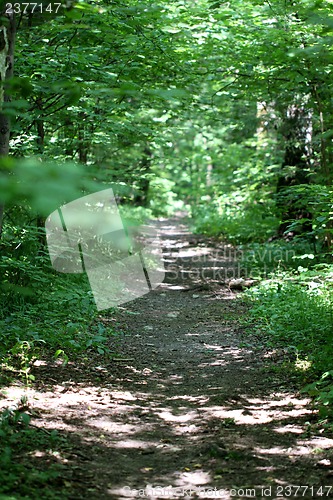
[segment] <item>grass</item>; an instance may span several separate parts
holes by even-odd
[[[250,331],[254,330],[268,347],[281,347],[294,353],[294,369],[301,375],[300,379],[303,383],[303,391],[314,397],[322,415],[332,423],[333,419],[333,264],[314,264],[311,269],[300,266],[296,269],[277,269],[263,279],[258,286],[247,291],[243,297],[250,306],[249,316],[244,321]]]

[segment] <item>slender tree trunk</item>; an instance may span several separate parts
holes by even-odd
[[[88,146],[86,137],[86,133],[85,124],[86,114],[82,112],[79,116],[82,121],[79,125],[78,136],[78,151],[79,159],[80,163],[86,164],[88,159]]]
[[[14,4],[8,4],[0,11],[0,15],[3,19],[3,23],[0,27],[0,112],[0,158],[8,155],[9,150],[10,124],[9,117],[3,111],[3,104],[10,101],[10,97],[6,92],[6,81],[10,79],[13,75],[14,57],[14,49],[16,29],[14,9],[9,9],[9,6]],[[0,239],[2,232],[2,225],[4,210],[4,206],[0,204]]]
[[[64,138],[69,142],[66,142],[65,153],[66,157],[68,157],[72,160],[73,159],[75,154],[73,144],[75,134],[73,124],[69,116],[66,120],[65,126],[63,130],[64,136]]]
[[[142,158],[141,165],[143,178],[141,178],[139,182],[139,186],[140,192],[135,195],[133,201],[134,205],[146,207],[148,204],[148,199],[150,180],[143,176],[148,173],[149,173],[151,166],[152,153],[149,147],[150,146],[146,146],[143,151],[144,155],[143,160]]]
[[[45,132],[44,128],[43,111],[43,102],[41,97],[39,97],[36,102],[38,108],[40,112],[39,116],[35,121],[37,135],[36,136],[36,140],[39,154],[43,155],[44,149],[44,144]]]
[[[36,138],[38,149],[39,154],[42,156],[44,152],[44,143],[45,133],[44,122],[42,114],[43,114],[43,105],[42,100],[40,97],[37,101],[38,107],[40,110],[41,114],[35,122],[36,126]],[[46,243],[45,230],[44,225],[45,227],[45,221],[44,217],[38,214],[36,220],[36,224],[38,231],[38,240],[40,245],[40,249],[44,247]]]
[[[207,165],[206,174],[206,184],[207,188],[210,188],[212,185],[212,180],[213,168],[213,164],[211,158],[210,159]]]

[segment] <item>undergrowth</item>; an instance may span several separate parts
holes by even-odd
[[[0,301],[0,362],[7,371],[22,377],[27,381],[33,379],[30,370],[32,363],[46,355],[51,355],[62,358],[64,362],[80,353],[93,350],[101,354],[109,352],[107,344],[109,337],[117,333],[110,326],[106,327],[97,311],[86,274],[62,274],[52,269],[47,251],[41,244],[37,245],[38,237],[36,228],[26,226],[19,230],[14,227],[7,227],[2,238],[2,254],[0,261],[1,292]],[[103,316],[112,314],[111,308]]]
[[[59,358],[64,365],[70,360],[81,359],[89,354],[110,355],[109,338],[120,333],[117,329],[110,326],[110,322],[104,320],[115,311],[111,308],[100,315],[96,308],[87,276],[83,274],[62,274],[53,269],[46,249],[44,232],[27,223],[17,225],[6,223],[1,241],[0,274],[0,364],[2,371],[0,382],[2,388],[15,384],[30,386],[34,381],[33,367],[36,360]],[[29,409],[25,400],[14,407],[6,408],[0,413],[0,498],[49,498],[60,498],[51,491],[62,489],[61,498],[66,498],[66,490],[60,477],[62,462],[60,452],[64,445],[63,440],[56,431],[50,431],[34,427],[30,422]],[[132,224],[146,215],[138,210],[134,212],[126,212]],[[20,211],[15,211],[15,218],[20,219]],[[6,397],[6,389],[2,389],[1,396]]]
[[[239,190],[232,193],[211,197],[206,195],[202,196],[198,203],[192,205],[191,209],[192,223],[191,231],[211,236],[217,236],[235,244],[242,244],[254,241],[261,242],[265,242],[269,237],[273,236],[278,226],[279,221],[273,211],[273,204],[267,193],[263,194],[261,200],[257,201],[254,193],[249,193],[244,190]]]
[[[24,395],[17,404],[11,407],[3,409],[0,415],[0,437],[1,441],[0,462],[0,498],[6,499],[35,498],[55,499],[60,497],[52,490],[62,488],[61,497],[67,498],[61,475],[62,470],[61,455],[66,446],[66,439],[55,430],[49,431],[30,425],[29,404],[27,399]]]
[[[272,347],[278,346],[293,352],[295,356],[294,369],[300,374],[303,385],[302,391],[312,396],[319,409],[320,415],[327,419],[331,427],[333,419],[333,264],[320,263],[307,267],[299,265],[295,268],[295,263],[313,260],[311,254],[299,255],[294,254],[293,258],[294,268],[285,261],[281,261],[270,273],[265,273],[257,286],[248,290],[243,297],[250,305],[249,316],[244,320],[250,329],[260,336],[265,345]]]
[[[108,343],[109,337],[121,333],[102,320],[106,316],[112,316],[114,309],[103,310],[103,317],[98,313],[88,279],[86,274],[62,274],[52,268],[46,244],[44,230],[36,227],[36,215],[18,206],[7,212],[1,240],[0,273],[0,363],[7,375],[0,380],[3,384],[9,378],[21,377],[27,383],[33,381],[34,377],[30,372],[34,361],[50,355],[62,359],[64,363],[86,351],[94,351],[101,355],[110,353]],[[151,210],[143,207],[130,207],[122,204],[120,211],[125,227],[143,224],[152,214]]]

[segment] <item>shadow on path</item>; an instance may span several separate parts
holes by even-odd
[[[42,365],[35,367],[39,387],[31,390],[30,398],[35,398],[35,417],[32,424],[50,431],[56,428],[69,444],[57,458],[63,469],[54,498],[111,499],[140,498],[296,498],[333,497],[332,440],[309,432],[312,414],[309,402],[298,394],[291,379],[275,366],[284,360],[275,359],[251,337],[245,338],[237,320],[247,309],[225,283],[238,272],[231,247],[219,247],[212,241],[191,235],[180,220],[159,221],[158,226],[164,241],[164,253],[167,270],[165,281],[157,290],[120,308],[115,319],[126,329],[121,340],[112,340],[111,347],[120,354],[112,360],[106,356],[90,360],[88,365],[70,364],[63,368]],[[115,318],[100,315],[106,325]],[[35,455],[31,461],[45,460],[45,455]]]

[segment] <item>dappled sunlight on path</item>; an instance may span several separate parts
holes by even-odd
[[[244,341],[244,335],[237,320],[247,310],[224,280],[234,272],[232,258],[208,241],[190,234],[184,224],[176,220],[157,223],[165,244],[164,253],[167,270],[165,282],[157,290],[118,309],[117,320],[126,330],[121,340],[113,339],[109,344],[118,356],[93,357],[86,363],[61,366],[57,363],[35,365],[39,385],[26,391],[32,404],[33,425],[49,432],[57,430],[71,445],[55,458],[63,465],[63,477],[68,489],[68,498],[96,499],[155,498],[185,498],[184,489],[193,489],[190,498],[244,498],[248,488],[248,496],[259,498],[287,498],[286,490],[276,490],[287,485],[307,485],[314,488],[332,484],[333,470],[331,463],[333,439],[311,433],[312,409],[307,399],[300,396],[286,373],[278,367],[284,360],[272,360],[256,339],[252,339],[249,347]],[[220,269],[223,280],[206,276],[202,270]],[[14,401],[23,392],[23,388],[13,388],[8,394]],[[32,460],[43,460],[47,455],[39,456],[37,450]],[[301,497],[308,498],[315,495],[306,493]],[[217,489],[214,497],[209,488]]]

